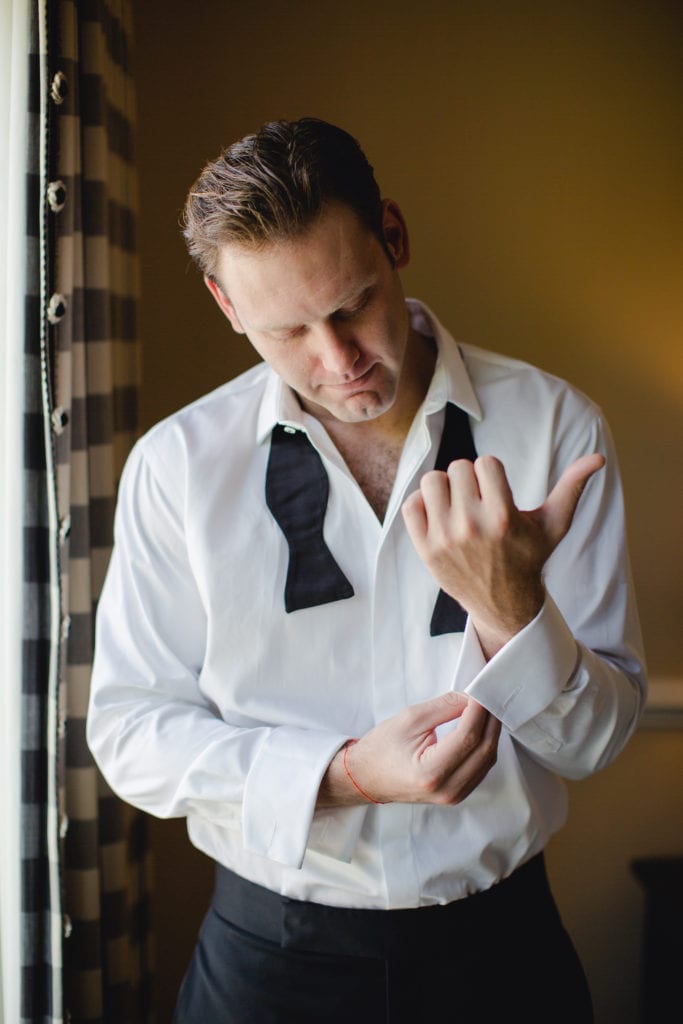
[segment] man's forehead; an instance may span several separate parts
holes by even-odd
[[[227,244],[221,250],[218,261],[217,282],[233,304],[245,326],[269,332],[287,330],[315,318],[328,315],[359,298],[377,279],[379,266],[386,257],[375,237],[356,221],[350,223],[343,217],[321,219],[308,231],[295,237],[258,246]]]

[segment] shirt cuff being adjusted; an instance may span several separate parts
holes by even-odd
[[[575,639],[552,598],[547,593],[544,605],[534,620],[521,630],[487,663],[483,655],[475,629],[468,620],[455,678],[454,689],[469,694],[502,722],[509,731],[513,732],[547,708],[566,687],[576,670],[578,651]]]
[[[321,780],[332,758],[348,738],[344,735],[282,726],[272,730],[252,764],[245,783],[243,803],[243,827],[244,845],[247,850],[287,866],[300,868],[304,858]]]

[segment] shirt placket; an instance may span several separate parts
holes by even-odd
[[[371,648],[373,653],[372,664],[372,687],[374,719],[379,722],[395,715],[410,703],[410,688],[406,673],[405,639],[406,631],[404,617],[408,608],[401,598],[405,585],[405,568],[401,564],[399,532],[404,529],[400,509],[410,484],[430,449],[429,435],[424,422],[408,440],[380,538],[372,578]],[[414,906],[419,902],[421,882],[414,854],[414,831],[415,809],[411,804],[392,803],[377,809],[373,822],[381,858],[388,905],[392,907]]]

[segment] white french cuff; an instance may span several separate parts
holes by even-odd
[[[346,735],[287,726],[282,726],[272,730],[252,764],[245,782],[243,800],[243,836],[245,849],[287,866],[301,868],[309,840],[320,783],[331,760],[347,739]],[[339,852],[345,853],[349,838],[345,836]],[[322,844],[327,854],[330,843],[328,839]]]
[[[468,620],[452,689],[472,696],[513,732],[547,708],[564,689],[576,670],[578,655],[577,643],[554,601],[546,592],[544,605],[536,617],[518,633],[487,663],[483,655],[475,629]]]

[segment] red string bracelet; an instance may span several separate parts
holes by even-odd
[[[367,792],[364,791],[354,778],[348,766],[348,749],[359,740],[353,739],[348,741],[344,748],[343,759],[343,767],[348,778],[354,787],[362,797],[373,804],[379,805],[385,802],[379,801],[370,796]]]

